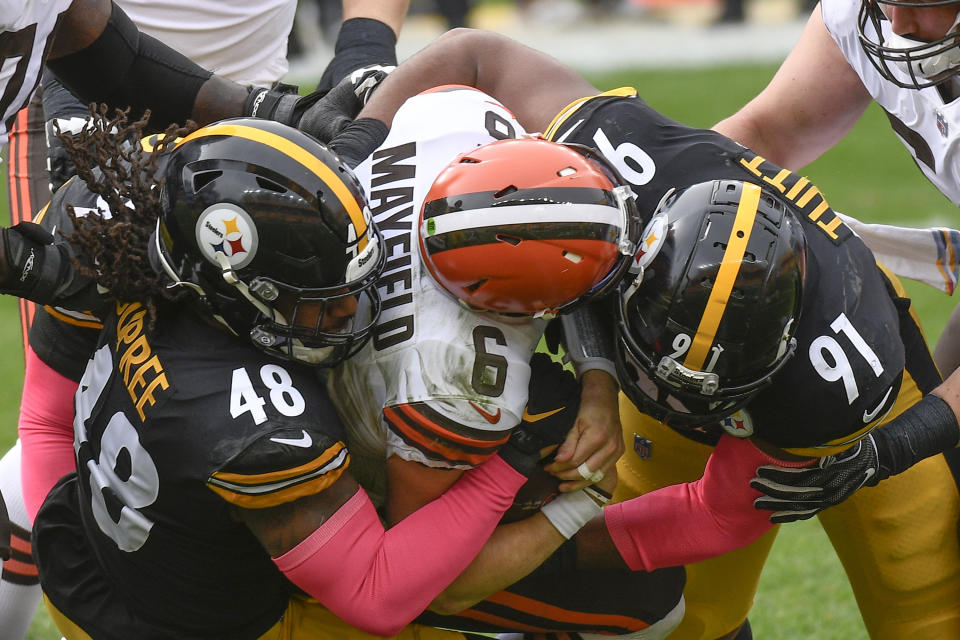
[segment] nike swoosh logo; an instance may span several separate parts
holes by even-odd
[[[864,470],[864,477],[858,489],[864,487],[869,480],[876,474],[876,469],[871,467]]]
[[[498,423],[501,417],[501,409],[498,407],[495,413],[491,413],[485,410],[473,402],[471,400],[469,403],[480,415],[486,419],[489,423],[494,424]]]
[[[862,417],[864,425],[870,423],[879,413],[885,405],[893,389],[892,385],[887,391],[883,398],[877,407],[869,412],[865,410]]]
[[[307,448],[311,446],[313,442],[311,436],[304,430],[302,430],[302,436],[298,438],[289,438],[271,437],[270,440],[277,443],[303,448]]]
[[[536,422],[549,417],[565,409],[565,407],[561,407],[553,410],[534,414],[529,414],[527,407],[525,407],[523,412],[522,419],[525,422]]]

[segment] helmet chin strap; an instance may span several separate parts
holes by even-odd
[[[268,318],[275,320],[282,319],[278,311],[269,307],[249,292],[249,287],[236,274],[231,265],[227,256],[222,251],[216,251],[215,258],[222,269],[222,276],[225,282],[238,290],[243,297]]]
[[[227,256],[222,252],[218,251],[214,256],[221,267],[223,279],[229,284],[237,289],[241,294],[245,298],[266,317],[279,324],[286,325],[290,324],[281,312],[268,306],[251,293],[247,284],[238,277],[230,264]],[[333,346],[319,347],[306,347],[299,339],[287,337],[290,343],[288,352],[292,358],[298,361],[310,364],[318,364],[328,359],[334,348]],[[226,324],[224,320],[218,317],[221,322]]]
[[[883,44],[888,48],[904,51],[903,57],[893,60],[898,67],[908,74],[929,79],[960,65],[960,43],[942,50],[939,54],[924,58],[924,54],[933,52],[941,49],[942,44],[931,43],[925,48],[926,42],[912,38],[892,33]],[[944,35],[950,35],[955,33],[960,22],[960,12],[958,12],[951,26]],[[906,50],[910,50],[910,58],[906,56]]]

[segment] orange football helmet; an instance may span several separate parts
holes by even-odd
[[[457,157],[437,177],[424,201],[418,225],[421,254],[429,271],[442,287],[472,308],[508,314],[534,316],[559,313],[610,291],[631,262],[642,227],[630,187],[622,186],[615,172],[599,155],[585,147],[552,142],[537,136],[491,142]]]

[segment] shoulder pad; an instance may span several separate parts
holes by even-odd
[[[337,480],[349,466],[350,456],[345,443],[319,431],[302,428],[284,427],[265,433],[207,478],[207,486],[227,501],[243,508],[262,508],[271,507],[323,491]]]

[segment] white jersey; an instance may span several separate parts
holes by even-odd
[[[357,175],[369,197],[371,211],[385,239],[387,263],[378,288],[384,305],[372,339],[360,353],[339,366],[328,379],[330,393],[347,427],[352,455],[372,458],[381,470],[385,459],[392,454],[433,467],[468,468],[490,456],[520,421],[528,396],[530,360],[546,325],[544,319],[511,319],[491,313],[471,311],[437,284],[421,261],[416,230],[421,206],[436,176],[456,155],[500,138],[515,137],[525,132],[509,111],[490,96],[466,87],[448,87],[411,98],[398,112],[388,137],[375,153],[357,168]]]
[[[917,164],[931,182],[955,204],[960,205],[960,99],[945,104],[935,86],[919,90],[899,88],[879,75],[859,43],[857,32],[857,17],[859,3],[852,0],[822,0],[821,5],[823,18],[828,30],[872,97],[889,115],[894,130],[915,159]],[[883,41],[890,35],[890,22],[882,22],[883,33],[879,41]],[[908,80],[907,74],[903,72],[903,80]]]
[[[159,3],[149,0],[118,0],[120,5],[143,31],[152,35],[206,68],[240,83],[267,86],[280,79],[287,72],[286,47],[296,7],[296,0],[237,0],[230,2],[203,0],[169,0]],[[16,113],[28,103],[38,83],[44,61],[43,57],[59,15],[70,7],[72,0],[0,0],[0,149],[6,146],[10,126]]]
[[[2,116],[0,123],[0,149],[6,146],[10,126],[16,113],[28,103],[38,83],[44,60],[43,56],[58,18],[70,5],[73,0],[0,0],[0,72],[0,112]]]
[[[143,32],[150,34],[207,69],[241,84],[270,85],[286,74],[288,67],[286,54],[288,37],[291,29],[296,8],[296,0],[162,0],[115,0]]]

